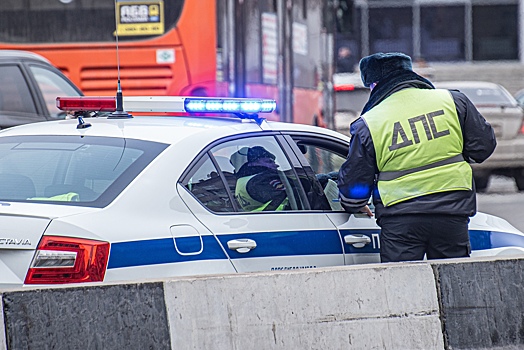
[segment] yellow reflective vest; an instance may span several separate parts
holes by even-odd
[[[463,136],[454,101],[448,90],[438,89],[424,89],[408,88],[394,93],[362,116],[369,129],[374,146],[379,173],[377,185],[382,202],[387,207],[420,196],[442,192],[460,190],[472,190],[472,169],[462,156],[463,144]]]
[[[247,190],[247,184],[250,179],[258,174],[253,174],[255,175],[246,176],[239,178],[236,183],[235,191],[235,195],[238,202],[244,211],[262,211],[273,201],[269,201],[265,203],[257,201],[251,197]],[[286,197],[281,204],[274,210],[277,211],[283,211],[289,200]]]

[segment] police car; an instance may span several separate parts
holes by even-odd
[[[349,138],[331,130],[311,126],[265,121],[261,114],[275,109],[275,101],[267,100],[174,97],[128,97],[119,108],[115,98],[57,98],[57,106],[74,114],[74,118],[15,127],[0,131],[0,289],[26,286],[164,278],[185,275],[304,269],[375,262],[379,261],[379,228],[372,217],[346,214],[339,206],[335,175],[347,154]],[[262,148],[271,154],[286,197],[285,205],[246,210],[238,198],[238,171],[248,161],[249,149]],[[480,213],[471,219],[470,230],[473,255],[523,254],[524,250],[524,235],[503,219]],[[139,113],[161,111],[158,116],[132,116],[131,111]],[[174,113],[184,112],[185,116],[168,116],[163,112]],[[104,112],[92,118],[92,111]]]

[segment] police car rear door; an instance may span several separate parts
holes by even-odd
[[[314,173],[312,177],[319,182],[322,189],[322,194],[328,206],[323,208],[325,213],[337,228],[342,241],[346,265],[365,263],[380,262],[379,251],[379,237],[380,229],[377,225],[374,217],[370,218],[365,214],[358,214],[350,215],[344,211],[338,200],[338,189],[337,185],[338,171],[345,160],[349,145],[345,142],[326,135],[300,133],[286,135],[286,139],[292,147],[303,165],[304,170],[306,174]],[[320,201],[321,197],[316,200]]]
[[[218,239],[238,272],[290,270],[343,265],[344,259],[341,240],[336,228],[324,212],[311,210],[297,170],[301,166],[286,142],[279,142],[275,136],[262,136],[252,135],[251,137],[230,139],[211,146],[201,158],[209,158],[206,162],[199,161],[188,171],[179,184],[179,193],[186,204],[193,213]],[[278,174],[274,179],[269,176],[269,185],[286,192],[285,200],[270,207],[263,203],[257,208],[251,198],[244,198],[249,194],[237,188],[241,182],[247,183],[247,178],[239,182],[240,175],[253,174],[246,170],[246,164],[266,152],[274,156],[273,162],[278,165],[273,175]],[[292,154],[290,159],[286,154],[286,149]],[[251,150],[258,150],[258,155]]]

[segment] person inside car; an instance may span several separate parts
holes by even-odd
[[[236,174],[237,178],[235,193],[236,198],[244,211],[273,211],[284,210],[287,204],[286,186],[279,175],[278,169],[279,165],[275,163],[275,155],[268,151],[263,146],[255,146],[247,149],[247,162],[242,166]]]

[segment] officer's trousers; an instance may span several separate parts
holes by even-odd
[[[468,230],[469,216],[449,215],[417,214],[409,215],[387,216],[380,217],[378,223],[381,227],[380,242],[381,262],[390,262],[422,260],[426,254],[427,259],[435,259],[468,257],[471,251]]]

